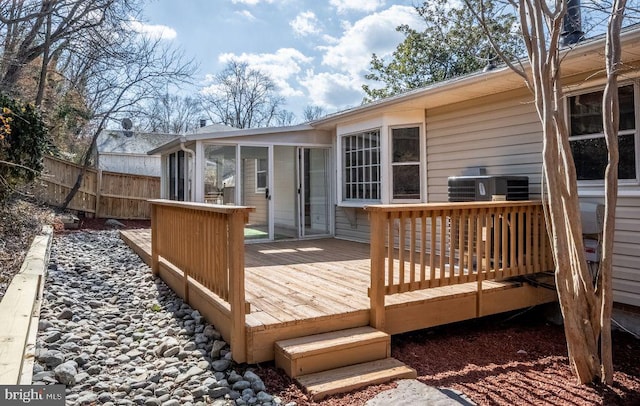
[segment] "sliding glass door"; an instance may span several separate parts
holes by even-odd
[[[312,236],[326,235],[330,234],[330,200],[329,167],[329,150],[325,148],[299,148],[298,151],[298,189],[300,236],[301,238]]]
[[[254,212],[250,213],[248,222],[245,228],[245,240],[263,240],[271,239],[273,234],[270,225],[270,206],[271,198],[270,175],[270,147],[240,146],[240,167],[241,179],[240,204],[244,206],[251,206],[255,208]]]

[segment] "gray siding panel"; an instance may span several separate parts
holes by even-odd
[[[360,208],[348,208],[336,206],[335,215],[335,236],[336,238],[368,243],[370,235],[370,230],[368,216],[364,210]]]
[[[461,175],[466,168],[485,167],[489,175],[524,175],[529,177],[531,198],[540,198],[542,162],[542,149],[541,126],[529,95],[522,93],[509,96],[489,97],[480,102],[468,102],[426,111],[428,199],[430,203],[447,201],[447,177]],[[640,307],[640,197],[620,197],[618,203],[615,241],[614,246],[614,301]],[[584,201],[602,201],[602,199],[585,198]]]
[[[483,103],[466,103],[441,109],[428,110],[426,116],[428,190],[429,202],[441,202],[447,200],[447,177],[462,175],[467,168],[484,167],[489,175],[523,175],[529,177],[531,198],[536,198],[540,195],[541,161],[542,142],[540,132],[541,127],[533,105],[529,103],[530,95],[517,96],[517,99],[489,98]]]

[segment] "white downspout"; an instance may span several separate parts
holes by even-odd
[[[194,193],[192,185],[193,179],[193,168],[195,164],[196,155],[194,151],[185,147],[186,137],[181,135],[180,142],[180,149],[187,153],[191,156],[190,164],[188,164],[187,185],[188,189],[189,201],[194,201],[193,195]]]

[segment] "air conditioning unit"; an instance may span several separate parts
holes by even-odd
[[[525,200],[529,200],[529,186],[528,177],[524,176],[457,176],[448,178],[448,198],[449,202],[490,201],[498,198],[510,201]]]

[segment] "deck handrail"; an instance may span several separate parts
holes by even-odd
[[[371,278],[370,296],[371,310],[371,324],[377,328],[384,329],[384,308],[386,295],[472,282],[478,282],[478,312],[481,312],[481,288],[483,280],[500,279],[552,270],[554,266],[545,225],[542,203],[538,201],[502,201],[498,202],[462,202],[417,204],[371,205],[364,207],[370,216]]]
[[[245,301],[244,250],[244,227],[254,207],[214,205],[191,202],[179,202],[159,199],[150,201],[152,208],[152,270],[155,276],[159,274],[161,258],[183,271],[184,301],[189,304],[189,279],[196,281],[228,303],[230,308],[231,328],[231,338],[230,343],[235,361],[243,363],[246,356],[245,339],[245,313],[249,307]]]

